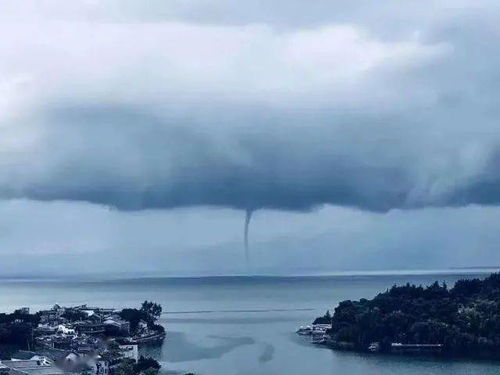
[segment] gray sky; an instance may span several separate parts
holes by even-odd
[[[250,227],[253,271],[279,274],[354,269],[433,268],[500,264],[494,227],[500,212],[500,131],[498,126],[500,90],[500,4],[495,1],[470,0],[357,2],[347,1],[184,1],[56,1],[3,2],[0,6],[0,247],[7,274],[58,274],[74,272],[131,272],[155,274],[210,274],[243,272],[242,231],[245,209],[256,210]],[[90,271],[86,263],[90,258],[95,263]]]

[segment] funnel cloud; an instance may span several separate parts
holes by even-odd
[[[250,267],[250,263],[249,242],[249,230],[251,219],[254,210],[248,209],[247,208],[245,216],[244,233],[244,242],[245,256],[246,266],[248,270]]]

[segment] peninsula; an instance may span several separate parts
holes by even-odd
[[[364,299],[357,301],[346,300],[339,303],[332,315],[328,312],[323,316],[316,319],[311,326],[299,329],[298,334],[311,335],[313,343],[325,345],[334,349],[389,353],[400,353],[429,354],[453,357],[500,359],[500,273],[494,273],[484,279],[465,279],[457,281],[453,287],[436,282],[426,287],[407,284],[399,286],[394,286],[370,300]]]
[[[24,307],[8,314],[0,313],[0,344],[3,344],[0,351],[0,372],[20,374],[59,374],[65,373],[107,375],[156,374],[161,366],[156,360],[139,356],[139,345],[155,345],[161,343],[166,335],[164,327],[157,323],[163,308],[155,302],[145,301],[140,308],[127,308],[120,310],[85,305],[66,307],[56,304],[51,309],[30,313],[30,308]]]

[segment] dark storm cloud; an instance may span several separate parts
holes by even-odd
[[[54,110],[45,120],[50,124],[43,136],[42,147],[32,156],[36,159],[24,165],[25,171],[20,177],[29,181],[9,181],[0,189],[6,197],[24,197],[40,200],[82,200],[111,206],[126,210],[137,210],[149,208],[170,208],[182,206],[209,205],[239,208],[272,208],[294,210],[307,210],[325,202],[376,210],[383,210],[402,205],[405,197],[404,171],[390,165],[370,165],[354,155],[349,156],[340,144],[338,148],[330,147],[340,142],[324,139],[325,135],[317,126],[310,130],[292,125],[298,120],[288,119],[288,134],[266,128],[266,122],[272,120],[273,115],[248,122],[249,111],[231,115],[232,120],[245,123],[244,131],[221,130],[217,133],[203,133],[192,120],[184,118],[171,119],[169,123],[152,115],[126,107],[74,107]],[[39,178],[30,169],[37,170],[40,160],[45,173]],[[216,117],[204,121],[218,121]],[[9,189],[9,185],[22,187]],[[232,138],[225,142],[221,138]]]
[[[190,206],[218,206],[242,209],[310,210],[325,203],[376,211],[404,208],[500,203],[498,157],[500,153],[498,67],[498,10],[494,3],[461,1],[453,10],[449,2],[432,2],[433,16],[429,19],[421,2],[412,2],[403,8],[396,1],[365,9],[350,2],[319,2],[304,9],[303,2],[246,3],[247,11],[236,10],[231,2],[218,2],[208,13],[200,12],[207,4],[191,7],[176,3],[167,12],[159,2],[147,9],[125,2],[121,12],[111,1],[83,11],[96,25],[86,22],[79,7],[62,8],[48,24],[39,25],[40,13],[30,15],[32,23],[13,17],[2,26],[4,32],[17,35],[16,43],[0,39],[3,55],[0,91],[5,114],[0,117],[4,138],[0,140],[0,194],[5,198],[26,198],[40,200],[81,200],[128,210]],[[112,23],[120,18],[137,23]]]
[[[11,179],[0,189],[5,197],[44,200],[82,200],[128,210],[208,205],[246,209],[271,208],[289,210],[307,210],[326,203],[376,211],[427,206],[465,205],[472,203],[497,204],[499,200],[497,171],[494,154],[486,154],[487,162],[476,166],[476,149],[469,155],[472,171],[463,171],[469,161],[460,155],[463,139],[442,155],[440,148],[445,145],[426,144],[428,135],[420,134],[412,138],[411,133],[401,132],[399,122],[406,118],[378,118],[381,124],[369,133],[363,132],[368,120],[355,116],[347,116],[341,121],[348,121],[349,126],[333,125],[334,121],[314,116],[314,126],[304,127],[300,123],[306,119],[290,116],[281,127],[266,128],[267,123],[273,119],[275,114],[248,119],[248,110],[232,114],[232,120],[245,124],[236,130],[219,126],[216,132],[196,127],[196,122],[185,117],[166,120],[147,113],[120,107],[74,107],[54,110],[45,120],[49,124],[35,153],[23,166],[23,173],[10,171]],[[432,158],[448,158],[441,170],[433,171]],[[204,118],[204,123],[216,122],[219,117],[215,114]],[[472,173],[473,177],[453,176],[448,173]]]

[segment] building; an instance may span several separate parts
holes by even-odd
[[[22,307],[19,309],[15,310],[15,313],[22,314],[26,314],[27,316],[30,312],[30,311],[29,307]]]
[[[119,345],[119,348],[123,358],[133,359],[136,363],[137,362],[139,358],[138,345],[134,344],[131,344],[127,345]]]
[[[106,330],[106,326],[102,323],[86,322],[79,322],[75,324],[75,326],[76,331],[80,334],[95,335],[104,334]]]
[[[36,333],[43,335],[48,335],[55,334],[58,328],[58,326],[54,326],[47,324],[39,324],[37,328],[35,329]]]
[[[59,333],[65,335],[75,335],[76,333],[75,329],[69,327],[63,324],[59,324],[57,328],[57,333]]]
[[[313,324],[312,327],[313,332],[316,331],[320,332],[324,332],[332,328],[332,324],[330,323],[315,323],[317,324]]]
[[[20,350],[11,355],[11,360],[15,361],[28,360],[40,360],[42,361],[48,359],[50,360],[50,358],[46,356],[40,354],[36,352],[28,351],[24,350]]]
[[[61,375],[65,373],[55,366],[54,362],[53,362],[46,358],[45,358],[41,360],[5,360],[0,362],[3,367],[9,368],[9,374],[14,375]]]
[[[53,325],[58,323],[65,311],[65,309],[56,304],[52,309],[48,310],[43,310],[39,312],[40,314],[40,322],[43,324],[51,324]]]
[[[57,365],[64,360],[71,351],[67,351],[55,349],[42,349],[35,352],[31,351],[20,350],[11,355],[11,360],[33,360],[42,359],[42,357],[47,358],[52,361]]]
[[[130,335],[130,323],[117,317],[113,316],[105,320],[103,323],[105,325],[107,333],[112,334],[126,336]]]

